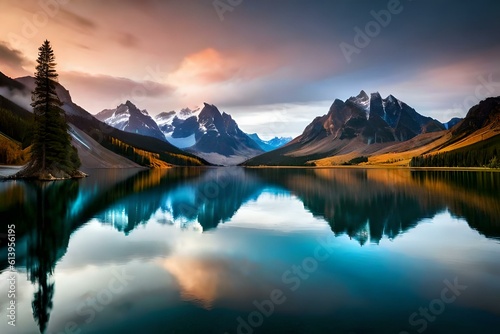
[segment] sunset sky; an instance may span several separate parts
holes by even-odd
[[[297,136],[313,118],[326,113],[335,98],[346,99],[363,89],[368,92],[379,91],[384,97],[393,94],[423,114],[445,121],[457,116],[464,116],[469,107],[485,97],[500,95],[500,2],[496,0],[456,1],[407,0],[333,1],[280,0],[144,0],[140,1],[120,0],[99,1],[95,0],[0,0],[0,71],[11,77],[32,75],[38,48],[45,38],[51,41],[57,58],[60,81],[70,92],[75,102],[94,114],[106,108],[112,108],[128,99],[152,114],[210,103],[231,114],[245,132],[257,132],[266,138],[275,135]],[[372,37],[355,39],[358,32],[367,30]],[[345,56],[347,44],[351,45],[350,54]]]

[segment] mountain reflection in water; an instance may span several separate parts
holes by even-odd
[[[452,216],[464,219],[470,227],[487,238],[498,240],[500,236],[500,173],[453,171],[412,171],[405,169],[248,169],[236,168],[181,168],[141,171],[130,170],[92,171],[92,176],[84,180],[47,183],[5,182],[0,184],[0,222],[16,222],[17,266],[26,269],[27,276],[34,287],[32,302],[33,317],[40,331],[45,332],[50,319],[55,288],[53,275],[58,262],[66,253],[72,234],[92,220],[117,230],[126,235],[142,226],[152,223],[177,226],[182,230],[204,232],[213,231],[233,218],[243,206],[256,201],[265,194],[280,197],[298,199],[315,218],[326,221],[335,236],[347,235],[359,245],[378,244],[385,238],[392,240],[403,234],[408,233],[419,224],[449,210]],[[217,275],[214,269],[219,265],[208,261],[199,266],[190,259],[179,261],[164,259],[160,265],[177,277],[192,277],[181,281],[182,294],[196,296],[203,307],[209,310],[216,295],[216,286],[210,283]],[[265,218],[255,221],[254,228],[258,229],[266,226],[265,217],[287,215],[279,207],[267,212],[255,212]],[[2,257],[0,265],[4,273],[8,266],[6,259]],[[207,279],[206,284],[201,287],[195,283]],[[2,240],[1,249],[5,253],[6,243]]]

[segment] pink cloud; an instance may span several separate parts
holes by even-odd
[[[236,51],[230,52],[222,52],[213,48],[207,48],[200,51],[185,56],[178,67],[170,76],[169,81],[178,85],[186,84],[193,85],[219,84],[230,81],[239,80],[250,80],[269,75],[275,71],[282,65],[277,61],[279,57],[260,54],[245,53]]]

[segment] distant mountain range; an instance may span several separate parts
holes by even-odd
[[[95,117],[109,125],[125,131],[153,137],[167,141],[176,146],[199,156],[214,164],[221,165],[232,165],[241,163],[248,159],[281,146],[291,140],[286,138],[276,138],[267,142],[261,140],[256,134],[249,136],[243,132],[229,114],[220,112],[216,106],[205,103],[203,109],[193,109],[185,108],[178,112],[173,111],[160,113],[153,119],[146,110],[141,110],[129,101],[113,109],[107,109],[100,112]]]
[[[189,159],[201,156],[200,162],[206,160],[215,165],[234,165],[279,146],[287,141],[283,138],[276,138],[266,143],[257,138],[253,139],[243,132],[229,114],[220,112],[216,106],[205,103],[203,110],[184,108],[179,113],[174,111],[161,113],[154,118],[150,116],[147,110],[140,109],[130,101],[126,101],[113,109],[106,109],[93,116],[73,102],[69,92],[62,85],[56,84],[56,90],[68,118],[71,119],[70,132],[74,139],[74,145],[88,157],[93,156],[92,166],[126,166],[129,162],[112,158],[105,150],[124,156],[142,165],[161,165],[161,161],[174,164],[184,163],[160,156],[166,154],[186,155]],[[31,92],[34,88],[34,77],[25,77],[12,79],[0,73],[0,95],[24,109],[31,110],[30,104]],[[156,141],[146,145],[150,137],[164,143],[160,144]],[[105,143],[96,143],[95,138],[99,141],[105,139]],[[99,163],[99,156],[103,157],[103,161]],[[106,162],[105,156],[113,161]],[[125,135],[126,132],[136,136]],[[96,144],[104,144],[95,147]]]
[[[69,123],[69,131],[85,168],[126,167],[140,166],[161,167],[176,165],[228,165],[241,164],[249,166],[264,165],[305,165],[328,166],[346,164],[375,164],[408,166],[411,160],[425,155],[427,160],[421,158],[417,163],[436,163],[427,158],[440,153],[447,153],[439,159],[453,165],[458,157],[465,159],[460,166],[476,165],[483,166],[492,158],[498,155],[500,139],[500,98],[490,98],[471,108],[465,119],[455,118],[445,123],[424,116],[402,101],[391,95],[383,99],[379,93],[368,94],[364,91],[344,101],[336,99],[326,114],[316,118],[306,127],[301,135],[295,138],[274,138],[266,142],[256,134],[246,135],[230,115],[220,111],[216,106],[205,103],[202,109],[186,109],[161,113],[154,117],[128,100],[113,109],[102,110],[95,117],[73,102],[69,92],[62,85],[56,84],[56,91],[61,101]],[[0,134],[5,142],[22,150],[29,141],[30,129],[25,129],[32,118],[30,103],[31,93],[35,85],[33,77],[12,79],[0,73],[0,111],[9,124],[0,124]]]
[[[260,148],[266,152],[268,152],[276,149],[282,146],[283,146],[292,140],[294,138],[288,137],[275,137],[269,140],[263,140],[259,137],[257,133],[247,135],[251,138],[258,144]]]
[[[464,120],[456,118],[444,124],[432,118],[423,116],[408,105],[392,95],[382,99],[379,93],[373,93],[369,95],[362,91],[357,96],[349,98],[345,101],[335,100],[327,114],[315,118],[305,129],[302,134],[284,146],[251,159],[245,162],[246,166],[267,165],[311,165],[326,166],[346,164],[357,164],[366,161],[373,164],[393,164],[408,165],[412,157],[430,153],[437,153],[441,150],[445,150],[452,134],[464,124],[469,124],[471,117],[470,113]],[[497,135],[497,130],[488,128],[487,132],[482,139]],[[475,143],[482,138],[477,136],[471,139],[462,139],[462,144],[469,143]]]
[[[393,142],[401,142],[411,139],[420,134],[430,132],[441,131],[445,129],[444,125],[438,121],[421,115],[405,103],[390,95],[384,100],[379,93],[367,94],[362,90],[359,95],[343,101],[336,99],[326,115],[315,118],[305,129],[302,134],[283,147],[250,160],[246,163],[250,165],[267,163],[276,164],[303,164],[309,161],[319,159],[340,153],[345,153],[355,150],[360,147]]]

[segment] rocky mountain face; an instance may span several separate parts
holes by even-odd
[[[463,121],[458,125],[452,129],[452,134],[455,136],[461,136],[470,134],[480,129],[488,127],[495,130],[500,129],[500,97],[496,97],[494,98],[488,98],[481,102],[477,105],[472,107]]]
[[[405,103],[390,95],[384,100],[379,93],[373,93],[369,96],[362,90],[358,96],[352,97],[345,101],[335,100],[329,111],[325,116],[317,118],[308,126],[302,135],[307,140],[328,137],[341,140],[359,138],[368,144],[408,140],[422,133],[444,130],[444,126],[439,122],[429,117],[422,116]]]
[[[174,145],[202,157],[211,163],[225,165],[232,165],[240,163],[247,159],[263,153],[265,150],[261,147],[251,138],[243,132],[229,114],[220,112],[216,106],[205,103],[203,109],[197,108],[193,109],[185,108],[178,112],[173,111],[160,113],[155,118],[156,122],[168,141]]]
[[[362,146],[407,141],[421,134],[430,132],[441,131],[446,128],[439,122],[429,117],[422,116],[407,104],[390,95],[386,98],[382,98],[378,92],[369,95],[362,90],[359,95],[350,98],[345,101],[335,100],[327,114],[315,118],[305,129],[301,135],[277,150],[268,153],[249,161],[248,164],[262,164],[267,160],[274,164],[303,164],[310,160],[319,159],[336,154],[341,151],[345,154]]]
[[[173,111],[163,112],[153,118],[144,110],[139,109],[129,101],[113,109],[104,110],[95,116],[110,126],[124,131],[151,136],[166,141],[175,146],[202,157],[211,163],[223,165],[232,165],[240,163],[247,159],[263,153],[265,151],[247,135],[240,130],[237,124],[230,115],[220,112],[216,106],[205,103],[203,109],[195,108],[196,109],[185,108],[177,112]]]
[[[179,148],[185,148],[193,146],[196,142],[196,138],[199,138],[202,134],[198,121],[198,116],[200,112],[200,108],[191,109],[189,108],[185,108],[178,112],[172,111],[159,113],[155,118],[156,122],[168,141]]]
[[[139,110],[131,101],[127,101],[123,104],[121,104],[114,109],[106,109],[95,115],[97,119],[113,127],[127,132],[139,134],[156,138],[161,140],[165,140],[165,136],[156,123],[146,110]]]
[[[205,103],[203,108],[198,116],[199,129],[195,134],[196,143],[188,149],[188,151],[195,152],[210,162],[220,164],[235,164],[240,163],[249,158],[260,154],[264,152],[250,137],[240,130],[237,124],[228,113],[221,113],[216,106]]]

